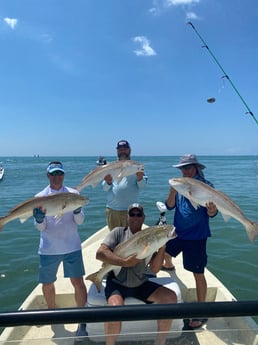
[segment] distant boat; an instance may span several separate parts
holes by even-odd
[[[107,161],[104,156],[99,156],[98,161],[97,159],[96,163],[98,166],[106,165],[107,163]]]
[[[3,167],[1,163],[0,168],[0,181],[3,179],[5,171],[4,167]]]

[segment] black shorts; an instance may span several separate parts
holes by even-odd
[[[121,295],[124,300],[127,297],[133,297],[143,301],[143,302],[148,303],[152,303],[152,301],[148,300],[149,296],[158,288],[161,286],[161,285],[151,281],[147,281],[140,285],[141,286],[131,288],[123,286],[115,282],[111,279],[107,279],[105,290],[105,295],[107,300],[112,295],[117,294]]]
[[[167,242],[166,247],[166,252],[172,256],[172,257],[176,257],[182,251],[183,259],[183,265],[185,269],[191,272],[196,273],[200,273],[200,274],[204,273],[204,269],[207,264],[207,258],[206,245],[207,239],[197,240],[184,240],[177,237],[176,238]]]

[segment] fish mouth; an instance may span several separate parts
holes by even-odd
[[[178,237],[177,236],[176,229],[173,225],[173,228],[168,232],[168,236],[166,236],[170,239]]]

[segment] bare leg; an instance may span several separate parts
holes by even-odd
[[[194,274],[195,282],[196,282],[197,298],[198,302],[205,302],[206,300],[207,288],[207,284],[206,279],[204,275],[205,274],[192,273]]]
[[[105,323],[104,326],[106,338],[106,345],[114,345],[117,337],[120,334],[121,330],[121,322],[108,322],[110,323]]]
[[[121,322],[109,322],[104,324],[106,339],[106,345],[114,345],[117,337],[120,333],[121,332],[122,324]],[[123,305],[124,303],[123,298],[119,295],[113,295],[109,297],[108,301],[108,305],[112,306],[116,306]]]
[[[157,326],[158,333],[156,338],[155,345],[164,345],[166,344],[166,340],[172,324],[172,320],[158,320],[157,322],[158,328]]]
[[[163,267],[168,268],[174,268],[174,266],[172,262],[172,258],[169,254],[165,252],[164,261]]]
[[[51,309],[55,308],[55,288],[54,283],[50,283],[48,284],[42,284],[42,288],[43,294],[45,298],[47,305],[48,308]]]
[[[75,300],[78,307],[85,307],[87,300],[87,292],[85,284],[83,280],[83,277],[78,277],[80,278],[70,278],[72,284],[74,288],[75,296]],[[76,337],[84,337],[88,335],[86,328],[86,324],[85,323],[81,323],[80,325],[79,323],[76,333]]]
[[[83,280],[83,277],[78,277],[80,278],[72,278],[70,279],[75,291],[75,297],[76,303],[78,307],[84,307],[87,301],[87,292],[86,287]]]
[[[207,284],[206,279],[204,274],[193,273],[195,280],[196,284],[197,300],[199,302],[205,302],[206,300],[207,288]],[[201,322],[197,320],[198,321],[190,321],[189,325],[194,328],[199,327],[201,324]]]
[[[176,303],[177,303],[177,297],[175,292],[163,286],[161,286],[153,292],[149,297],[148,300],[159,304]],[[158,345],[165,345],[168,334],[170,330],[172,323],[172,319],[167,319],[169,320],[158,320],[157,323],[158,334],[156,340],[155,344]]]

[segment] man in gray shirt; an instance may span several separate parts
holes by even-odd
[[[146,273],[146,266],[149,264],[153,273],[157,273],[160,269],[163,263],[166,245],[162,246],[157,252],[153,254],[151,258],[141,260],[136,258],[137,253],[126,258],[119,257],[113,251],[118,244],[130,238],[136,233],[141,231],[145,217],[143,208],[140,204],[136,203],[128,207],[128,227],[117,227],[112,230],[103,241],[96,253],[97,259],[110,264],[122,267],[118,274],[113,271],[109,272],[106,283],[105,293],[108,305],[115,306],[123,306],[125,297],[135,297],[145,302],[165,304],[166,303],[177,303],[177,297],[175,292],[163,286],[148,280]],[[105,324],[106,341],[106,345],[114,345],[117,336],[121,331],[121,321],[116,322],[109,322]],[[156,345],[165,345],[167,335],[171,327],[172,320],[158,320],[158,333],[156,341]]]

